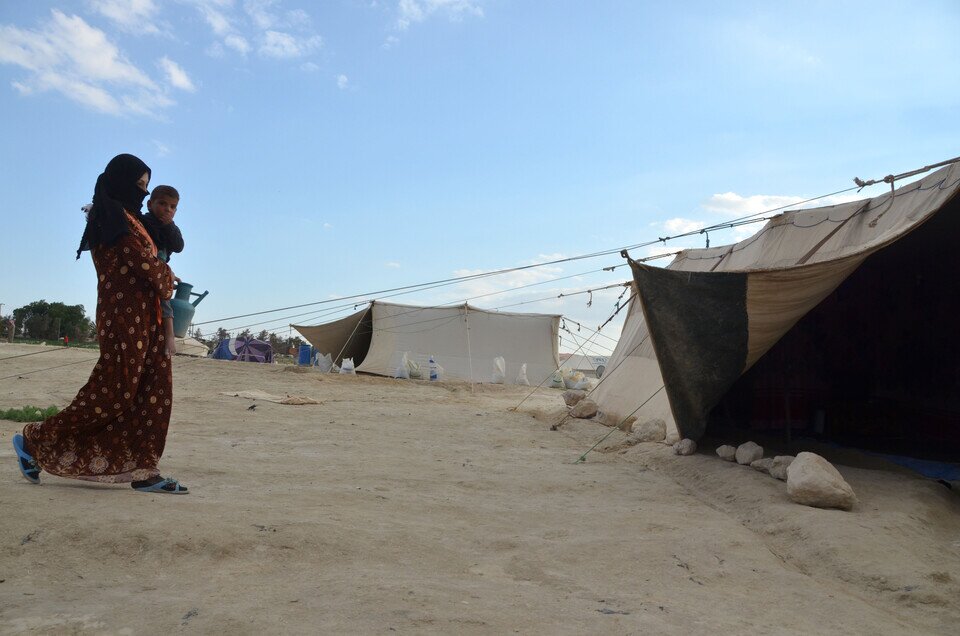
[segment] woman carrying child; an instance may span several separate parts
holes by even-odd
[[[99,280],[96,322],[101,355],[89,378],[72,403],[61,412],[41,422],[27,424],[13,440],[22,475],[31,482],[38,483],[41,470],[63,477],[110,483],[131,483],[135,490],[183,495],[188,489],[175,480],[161,477],[157,466],[164,449],[172,405],[172,362],[166,354],[159,302],[172,296],[173,276],[168,266],[157,257],[157,249],[140,220],[140,212],[152,172],[139,158],[124,153],[112,159],[98,179],[77,258],[83,250],[90,249]]]

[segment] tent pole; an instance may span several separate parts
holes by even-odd
[[[471,391],[473,394],[474,390],[474,376],[472,364],[472,356],[470,338],[470,329],[468,316],[469,306],[465,301],[464,306],[464,315],[466,327],[466,339],[468,358],[468,362],[470,371]]]

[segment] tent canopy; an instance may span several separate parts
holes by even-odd
[[[217,345],[211,357],[215,359],[244,361],[248,362],[273,363],[273,352],[270,344],[254,338],[230,338],[221,340]]]
[[[375,301],[366,309],[338,321],[315,326],[292,325],[322,354],[330,354],[338,363],[344,358],[353,358],[357,371],[387,376],[394,375],[404,353],[426,369],[428,357],[433,355],[447,377],[478,382],[489,382],[492,378],[494,359],[501,355],[506,361],[506,381],[510,384],[516,377],[522,364],[527,364],[527,376],[531,384],[537,384],[558,368],[558,339],[559,315],[487,311],[464,304],[456,306],[416,306]]]
[[[784,404],[787,424],[805,409],[838,412],[837,402],[850,398],[850,376],[860,351],[841,351],[841,344],[870,327],[885,351],[870,368],[855,368],[872,379],[860,395],[863,402],[877,398],[877,386],[913,386],[917,377],[926,377],[919,359],[890,354],[910,339],[919,341],[915,324],[922,320],[946,338],[958,310],[954,279],[958,259],[952,243],[959,231],[956,193],[960,187],[960,166],[954,164],[880,197],[827,207],[787,212],[770,219],[758,233],[736,244],[681,252],[667,268],[652,267],[630,260],[636,290],[617,346],[607,366],[607,376],[594,393],[607,419],[621,419],[635,413],[641,419],[662,418],[677,436],[700,438],[719,405],[731,408],[730,393],[739,380],[762,383],[795,404]],[[957,362],[931,341],[925,358],[940,371],[956,379]],[[960,411],[957,383],[942,389],[935,400],[955,418]],[[740,411],[739,420],[756,419],[759,392],[746,390],[754,413]],[[746,375],[758,363],[764,370],[763,379]],[[912,361],[912,369],[893,368],[895,359]],[[897,304],[910,304],[909,311],[890,312]],[[780,350],[792,342],[788,356]],[[803,378],[798,368],[811,367]]]

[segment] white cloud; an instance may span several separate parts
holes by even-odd
[[[327,222],[324,222],[322,227],[325,229],[331,229],[334,227],[331,223]]]
[[[300,67],[302,71],[309,72],[317,72],[320,68],[320,66],[314,62],[304,62]]]
[[[233,32],[233,25],[230,19],[222,9],[228,7],[230,3],[218,2],[215,0],[197,0],[194,4],[216,36],[225,36]]]
[[[322,45],[322,37],[316,36],[298,37],[288,33],[269,30],[264,33],[259,49],[261,56],[279,59],[287,59],[300,57],[310,54]]]
[[[343,74],[339,74],[336,79],[337,85],[339,89],[343,90],[347,88],[349,83],[349,80],[347,76]]]
[[[399,43],[399,38],[393,35],[389,35],[386,39],[381,48],[387,49],[391,48]]]
[[[397,10],[395,28],[400,31],[408,29],[411,24],[422,22],[434,15],[444,15],[453,22],[461,20],[466,16],[483,17],[484,13],[480,3],[475,0],[399,0]]]
[[[384,264],[388,268],[399,269],[402,265],[398,262],[394,261],[391,261]]]
[[[743,196],[733,192],[712,195],[703,205],[705,210],[735,217],[739,217],[762,213],[796,205],[808,197],[785,195],[755,195]],[[825,197],[796,207],[803,208],[816,207],[839,204],[860,199],[860,195],[837,195],[829,197]]]
[[[294,28],[303,29],[311,25],[311,18],[303,9],[280,11],[280,0],[247,0],[244,4],[245,11],[256,28],[263,31],[279,28]]]
[[[151,141],[155,145],[156,152],[159,157],[165,157],[169,155],[171,151],[169,147],[164,143],[155,139]]]
[[[238,52],[242,55],[246,55],[249,51],[251,47],[247,40],[243,36],[236,34],[230,34],[224,37],[223,44],[228,47]]]
[[[185,70],[176,63],[165,56],[159,60],[158,64],[165,75],[169,84],[176,88],[190,92],[194,92],[196,90],[195,86]]]
[[[271,29],[276,24],[277,19],[272,9],[278,2],[275,0],[247,0],[244,5],[247,13],[257,28],[263,30]]]
[[[698,230],[704,227],[704,222],[677,217],[666,221],[661,226],[671,234],[679,234]]]
[[[89,0],[89,4],[93,10],[111,21],[124,31],[132,33],[159,34],[160,30],[155,23],[160,10],[154,0]]]
[[[72,100],[96,111],[113,115],[136,114],[159,116],[160,110],[174,104],[147,74],[128,60],[104,32],[88,24],[80,17],[67,15],[54,8],[50,19],[34,30],[8,25],[0,25],[0,63],[18,66],[27,72],[27,77],[14,82],[13,86],[22,96],[48,91],[57,91]]]

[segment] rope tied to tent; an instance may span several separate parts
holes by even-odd
[[[861,190],[865,187],[881,183],[889,183],[892,191],[895,181],[899,180],[927,172],[934,169],[960,162],[960,156],[940,162],[925,166],[921,168],[895,175],[890,174],[880,179],[863,180],[858,177],[854,177],[853,181]]]
[[[576,464],[582,463],[586,461],[586,456],[610,436],[613,432],[617,430],[638,411],[644,406],[665,388],[665,385],[661,385],[660,387],[629,414],[620,421],[617,426],[611,428],[611,430],[586,451],[573,463]]]

